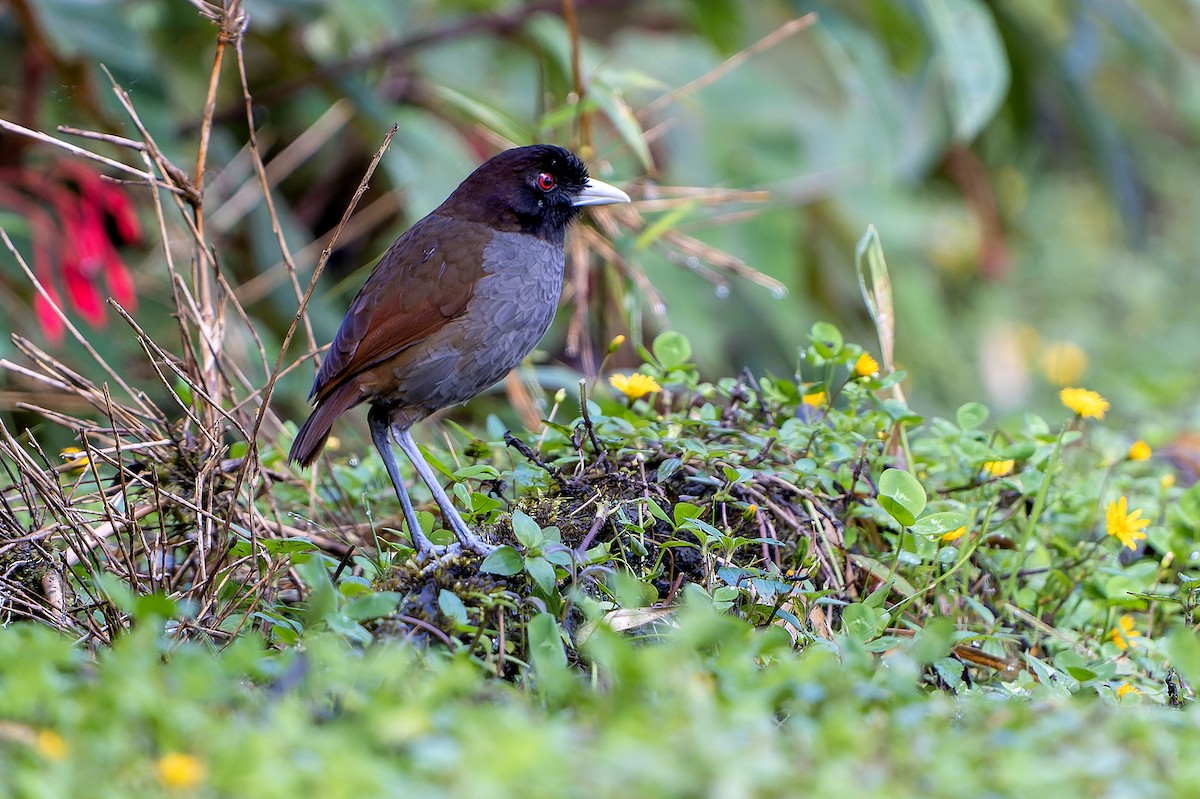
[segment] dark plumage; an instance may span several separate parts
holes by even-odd
[[[536,145],[504,151],[479,167],[435,210],[415,224],[390,247],[354,299],[317,374],[310,397],[316,406],[294,440],[289,459],[307,466],[319,455],[337,418],[359,403],[369,403],[368,420],[375,444],[385,462],[404,510],[415,547],[424,552],[434,548],[420,529],[390,448],[389,431],[428,486],[460,543],[480,553],[491,549],[468,530],[410,436],[410,426],[437,410],[466,401],[495,383],[530,353],[551,324],[561,292],[565,232],[584,206],[628,202],[628,196],[614,187],[589,179],[585,164],[567,150],[553,145]]]

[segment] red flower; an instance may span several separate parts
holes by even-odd
[[[139,220],[124,192],[115,186],[104,182],[99,182],[97,188],[97,198],[100,202],[116,235],[117,243],[129,245],[140,245],[142,241],[142,234]]]
[[[56,344],[62,341],[65,331],[65,326],[60,316],[51,306],[41,293],[35,293],[33,300],[35,314],[39,324],[47,339]],[[62,308],[61,301],[53,285],[44,286],[56,306]]]
[[[136,293],[131,273],[122,260],[115,246],[139,244],[143,238],[138,218],[121,185],[105,181],[86,165],[62,160],[46,171],[13,168],[0,177],[0,207],[9,207],[28,218],[35,273],[55,304],[63,309],[58,286],[64,290],[68,305],[93,327],[102,327],[106,322],[104,286],[118,304],[132,311],[136,305]],[[61,340],[66,326],[47,300],[35,292],[33,313],[46,338],[57,344]]]

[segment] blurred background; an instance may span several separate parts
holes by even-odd
[[[303,285],[390,124],[400,129],[313,297],[309,313],[316,342],[327,343],[371,264],[405,227],[432,209],[483,159],[509,145],[553,140],[581,151],[599,178],[628,187],[639,205],[609,231],[622,265],[576,259],[569,298],[535,368],[546,384],[570,384],[573,371],[594,369],[612,335],[647,340],[665,326],[687,334],[709,379],[750,369],[790,376],[811,323],[826,319],[879,355],[854,272],[855,245],[870,223],[880,232],[895,288],[898,367],[908,372],[907,397],[919,413],[943,413],[966,400],[982,400],[1003,413],[1054,409],[1060,385],[1086,385],[1113,400],[1113,414],[1152,440],[1191,425],[1199,378],[1200,200],[1200,4],[1191,0],[759,0],[550,0],[528,3],[487,0],[249,0],[245,53],[254,119],[281,221]],[[12,0],[0,9],[0,117],[135,164],[129,151],[59,133],[61,125],[138,138],[101,65],[127,90],[149,132],[175,164],[193,165],[217,34],[196,3]],[[112,295],[168,349],[177,333],[158,225],[144,187],[101,181],[96,166],[29,139],[0,132],[0,224],[104,357],[157,385],[126,327],[103,302]],[[248,121],[237,79],[225,79],[218,96],[205,185],[206,219],[224,274],[273,359],[297,303],[246,149]],[[9,333],[26,336],[67,363],[88,363],[7,251],[0,251],[0,357],[14,357]],[[306,365],[288,375],[275,397],[282,416],[300,417],[312,372]],[[12,372],[0,373],[0,411],[9,414],[33,389]],[[188,237],[171,222],[165,231],[186,265]],[[638,363],[628,347],[615,365]],[[234,334],[229,348],[256,346]],[[308,348],[300,336],[288,359]]]

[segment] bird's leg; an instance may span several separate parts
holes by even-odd
[[[419,554],[429,553],[440,554],[441,548],[435,546],[421,528],[414,508],[401,478],[391,445],[389,434],[390,425],[386,410],[373,406],[368,413],[368,422],[373,441],[384,463],[402,507],[412,541]]]
[[[441,510],[444,518],[458,540],[464,547],[481,555],[488,555],[496,548],[486,543],[472,532],[455,509],[450,498],[442,487],[435,473],[424,458],[412,437],[409,429],[394,427],[393,434],[397,443],[412,463],[415,469],[432,493],[436,502]]]

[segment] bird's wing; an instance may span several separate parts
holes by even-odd
[[[492,232],[485,226],[431,215],[414,224],[384,255],[352,303],[317,374],[311,396],[318,404],[345,381],[365,370],[390,358],[436,331],[462,312],[471,297],[475,284],[483,275],[482,250]]]

